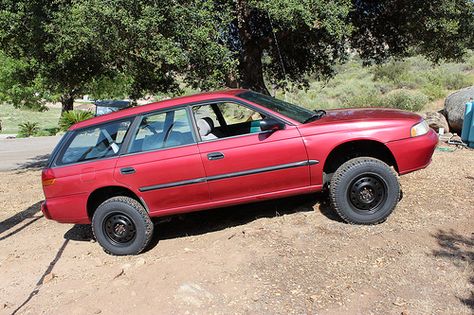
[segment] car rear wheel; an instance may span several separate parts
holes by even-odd
[[[139,202],[132,198],[119,196],[111,198],[102,203],[95,212],[92,219],[92,228],[95,238],[107,253],[114,255],[133,255],[138,254],[143,251],[150,241],[153,231],[153,224],[145,209]]]
[[[331,179],[329,192],[331,203],[334,209],[344,221],[353,224],[377,224],[383,222],[394,210],[399,200],[400,194],[400,187],[396,173],[385,163],[377,159],[366,157],[362,157],[349,160],[338,168]]]

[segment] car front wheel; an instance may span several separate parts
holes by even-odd
[[[92,229],[96,239],[106,252],[113,255],[133,255],[138,254],[143,251],[150,241],[153,231],[153,224],[145,209],[139,202],[132,198],[120,196],[111,198],[102,203],[95,212],[92,219]]]
[[[396,173],[385,163],[377,159],[366,157],[362,157],[349,160],[338,168],[331,179],[329,192],[332,205],[334,209],[344,221],[353,224],[377,224],[385,221],[395,208],[399,200],[400,194],[400,187]]]

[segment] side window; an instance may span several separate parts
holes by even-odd
[[[126,121],[121,121],[108,123],[100,126],[92,127],[80,130],[76,132],[65,151],[58,159],[57,164],[62,165],[108,157],[116,155],[119,151],[126,134],[130,126],[131,122],[128,120]]]
[[[194,142],[187,113],[185,109],[179,109],[179,110],[153,114],[148,115],[143,117],[138,129],[132,140],[131,146],[128,152],[132,153],[173,147],[195,143]]]
[[[243,123],[256,121],[260,121],[262,119],[262,115],[258,112],[252,109],[246,107],[239,104],[231,103],[219,103],[218,106],[224,117],[228,125],[238,124]]]
[[[264,115],[248,107],[236,103],[226,102],[213,104],[197,106],[193,107],[193,111],[196,121],[200,136],[203,141],[216,139],[261,132],[260,126],[260,122],[264,117]]]

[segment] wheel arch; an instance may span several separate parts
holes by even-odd
[[[119,186],[115,185],[116,186],[106,186],[95,189],[89,196],[87,202],[87,215],[91,220],[98,206],[108,199],[119,196],[124,196],[132,198],[139,202],[149,213],[149,210],[144,200],[138,196],[138,195],[128,188],[123,186]]]
[[[337,169],[342,164],[351,159],[358,157],[370,157],[379,159],[395,169],[396,172],[399,173],[397,162],[392,152],[384,143],[377,140],[369,139],[359,139],[355,140],[349,140],[338,144],[332,148],[326,159],[323,167],[324,179],[325,183],[329,182],[331,176]]]

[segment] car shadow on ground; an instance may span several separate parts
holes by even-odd
[[[25,162],[17,165],[14,169],[16,171],[20,171],[35,170],[39,170],[45,167],[50,157],[50,154],[46,154],[44,155],[40,155],[30,158]]]
[[[1,222],[0,223],[0,241],[5,239],[16,234],[43,217],[43,215],[35,215],[40,212],[41,202],[37,202],[26,209],[20,212]],[[12,229],[20,224],[24,221],[30,219],[28,222],[13,230]],[[3,236],[2,234],[6,232],[9,232]]]
[[[190,236],[200,235],[246,224],[260,218],[270,218],[300,212],[307,212],[314,211],[314,206],[319,204],[319,211],[330,220],[342,222],[338,215],[331,208],[326,194],[320,193],[319,194],[305,195],[274,200],[209,210],[190,213],[183,215],[178,215],[166,218],[161,218],[155,222],[155,231],[151,242],[147,249],[149,250],[156,246],[160,240],[171,239]],[[90,225],[82,225],[76,224],[70,230],[65,233],[64,238],[77,241],[90,241],[94,239]]]
[[[432,235],[437,241],[440,248],[439,250],[435,250],[431,253],[434,257],[446,259],[452,262],[455,266],[464,270],[468,269],[469,277],[468,282],[474,287],[474,232],[469,236],[465,236],[458,233],[451,229],[450,231],[439,230],[436,234]],[[470,293],[470,297],[458,297],[459,300],[473,311],[474,311],[474,289]]]

